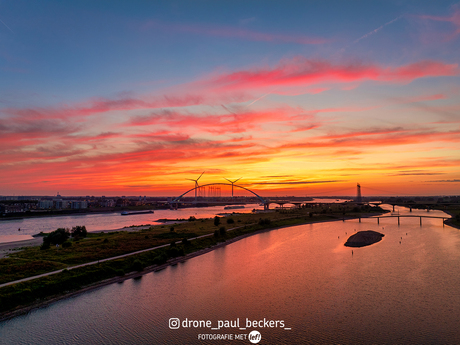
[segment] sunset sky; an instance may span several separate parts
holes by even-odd
[[[452,1],[67,1],[40,1],[0,0],[0,195],[127,195],[174,196],[194,186],[192,181],[205,171],[199,183],[226,182],[223,178],[241,179],[238,183],[263,195],[353,195],[359,182],[364,195],[460,195],[460,4]]]

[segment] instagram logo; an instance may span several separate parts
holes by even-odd
[[[180,320],[177,318],[170,318],[169,321],[169,328],[172,329],[179,329],[180,325]]]

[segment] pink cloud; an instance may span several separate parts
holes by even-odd
[[[449,98],[446,95],[442,94],[432,94],[430,95],[423,95],[410,98],[409,98],[403,101],[406,103],[415,103],[419,102],[432,101],[445,99]]]
[[[232,133],[242,133],[249,130],[258,129],[263,125],[272,122],[282,122],[293,119],[301,110],[288,107],[271,109],[260,111],[252,111],[245,109],[237,113],[225,114],[201,114],[199,115],[167,110],[155,112],[150,115],[133,117],[127,124],[131,126],[145,126],[149,125],[164,126],[185,130],[191,128],[196,132],[200,130],[215,134]]]
[[[454,76],[459,74],[458,64],[446,64],[442,62],[427,60],[399,67],[382,67],[377,65],[357,63],[353,64],[336,64],[323,60],[310,60],[302,57],[298,57],[293,59],[284,61],[275,67],[250,71],[240,71],[219,75],[209,80],[196,83],[216,88],[220,91],[239,91],[255,89],[264,89],[278,87],[309,86],[321,83],[345,83],[369,81],[379,81],[393,83],[407,83],[419,78],[442,76]]]
[[[196,95],[168,96],[164,95],[159,97],[150,97],[148,101],[137,98],[122,98],[118,99],[96,98],[72,105],[62,105],[54,107],[42,108],[41,107],[20,109],[14,108],[3,108],[1,111],[5,114],[18,117],[38,120],[39,119],[64,119],[72,117],[83,117],[110,111],[122,111],[144,109],[150,109],[168,107],[181,107],[202,104],[205,99],[201,96]]]
[[[419,16],[419,18],[424,19],[441,22],[448,22],[454,25],[454,31],[447,36],[447,40],[450,40],[460,34],[460,10],[457,5],[457,8],[455,8],[454,13],[450,16],[439,16],[423,15]]]
[[[289,60],[285,60],[273,68],[269,68],[253,70],[244,70],[228,73],[224,73],[190,83],[179,85],[172,89],[162,91],[163,95],[144,95],[137,97],[122,97],[113,99],[105,98],[94,98],[71,105],[63,104],[53,107],[15,108],[4,108],[0,111],[7,116],[20,118],[26,121],[45,119],[60,119],[81,118],[113,111],[125,111],[149,109],[174,108],[201,105],[214,105],[246,102],[255,99],[254,94],[264,92],[291,95],[306,93],[318,93],[323,92],[331,88],[330,84],[346,84],[350,83],[354,86],[365,81],[374,81],[390,83],[407,83],[419,78],[458,75],[458,64],[447,64],[437,61],[423,61],[399,67],[384,67],[373,64],[334,64],[325,60],[310,60],[300,57]]]

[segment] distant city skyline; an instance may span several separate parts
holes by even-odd
[[[33,2],[20,0],[0,2],[0,195],[73,195],[118,196],[122,195],[175,196],[193,187],[195,179],[204,171],[199,184],[231,181],[243,177],[238,183],[266,195],[352,195],[357,183],[361,183],[363,195],[460,195],[460,3],[448,1],[427,2],[411,1],[290,1],[286,2],[232,1],[207,2],[199,1],[130,2],[116,1]]]

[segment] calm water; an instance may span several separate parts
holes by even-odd
[[[216,340],[198,341],[199,334],[246,334],[257,329],[263,337],[259,344],[339,344],[460,344],[460,231],[443,225],[441,220],[424,220],[421,228],[418,219],[403,219],[398,228],[397,219],[380,220],[380,225],[373,219],[321,223],[285,228],[255,235],[159,272],[148,274],[139,279],[111,285],[54,304],[0,324],[0,344],[222,344],[233,343],[250,344],[249,340],[220,341]],[[240,327],[244,327],[246,320],[284,320],[283,328],[250,327],[245,330],[231,328],[215,331],[205,328],[190,328],[170,329],[167,322],[171,318],[198,320],[210,320],[214,328],[219,320],[240,320]],[[356,231],[372,229],[386,234],[382,242],[366,247],[350,249],[343,246],[345,239]],[[439,211],[432,211],[428,215],[445,215]],[[411,214],[428,214],[422,211],[415,211]]]
[[[247,204],[244,209],[228,210],[224,210],[224,206],[220,206],[201,208],[185,208],[174,210],[155,210],[153,214],[139,214],[126,216],[122,216],[118,213],[87,214],[64,216],[28,218],[17,220],[0,221],[0,243],[23,240],[32,238],[31,235],[37,234],[42,231],[47,232],[55,230],[58,228],[71,228],[77,225],[85,225],[88,231],[109,230],[122,228],[126,226],[148,224],[159,224],[158,219],[187,219],[191,216],[198,218],[204,218],[213,217],[219,213],[230,213],[234,211],[239,213],[250,212],[254,209],[264,209],[257,204]],[[21,231],[17,231],[20,227]]]

